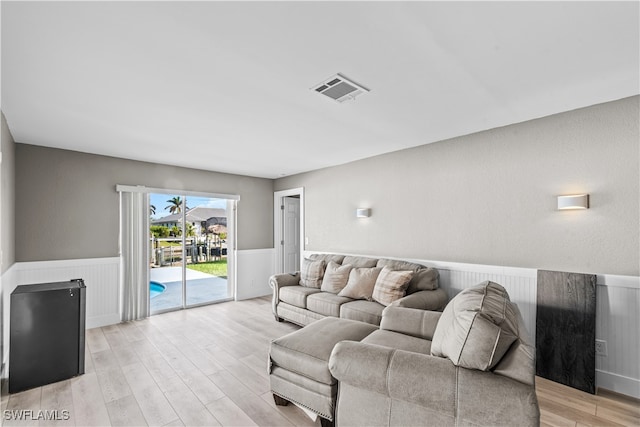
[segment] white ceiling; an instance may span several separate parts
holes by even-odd
[[[16,142],[217,171],[272,178],[325,167],[638,94],[639,90],[639,2],[582,2],[58,2],[2,2],[2,109]],[[354,101],[339,104],[309,89],[337,72],[372,90]]]

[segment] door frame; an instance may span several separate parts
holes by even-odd
[[[300,257],[301,263],[304,257],[305,243],[304,205],[305,207],[304,191],[304,187],[299,187],[291,189],[278,191],[274,192],[274,246],[275,250],[274,265],[274,274],[279,274],[284,273],[284,246],[282,243],[284,236],[283,224],[284,218],[284,213],[282,208],[283,204],[283,198],[290,196],[300,196],[300,202],[299,220],[300,228]]]

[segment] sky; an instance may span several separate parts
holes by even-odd
[[[172,199],[175,195],[151,193],[150,196],[150,204],[156,207],[156,214],[151,216],[151,217],[155,219],[170,215],[169,209],[165,209],[165,207],[169,206],[168,200]],[[188,196],[186,199],[188,208],[193,208],[199,206],[205,207],[226,209],[227,205],[227,199],[216,199],[201,197]]]

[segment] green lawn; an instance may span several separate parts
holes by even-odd
[[[227,278],[227,262],[226,258],[221,260],[208,262],[203,262],[195,264],[188,264],[186,268],[194,270],[217,276]]]

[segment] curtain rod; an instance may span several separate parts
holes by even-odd
[[[220,193],[214,193],[191,191],[156,188],[141,186],[122,185],[118,184],[116,187],[117,192],[147,193],[173,194],[180,195],[198,197],[203,197],[223,199],[234,200],[239,201],[241,196],[237,195]]]

